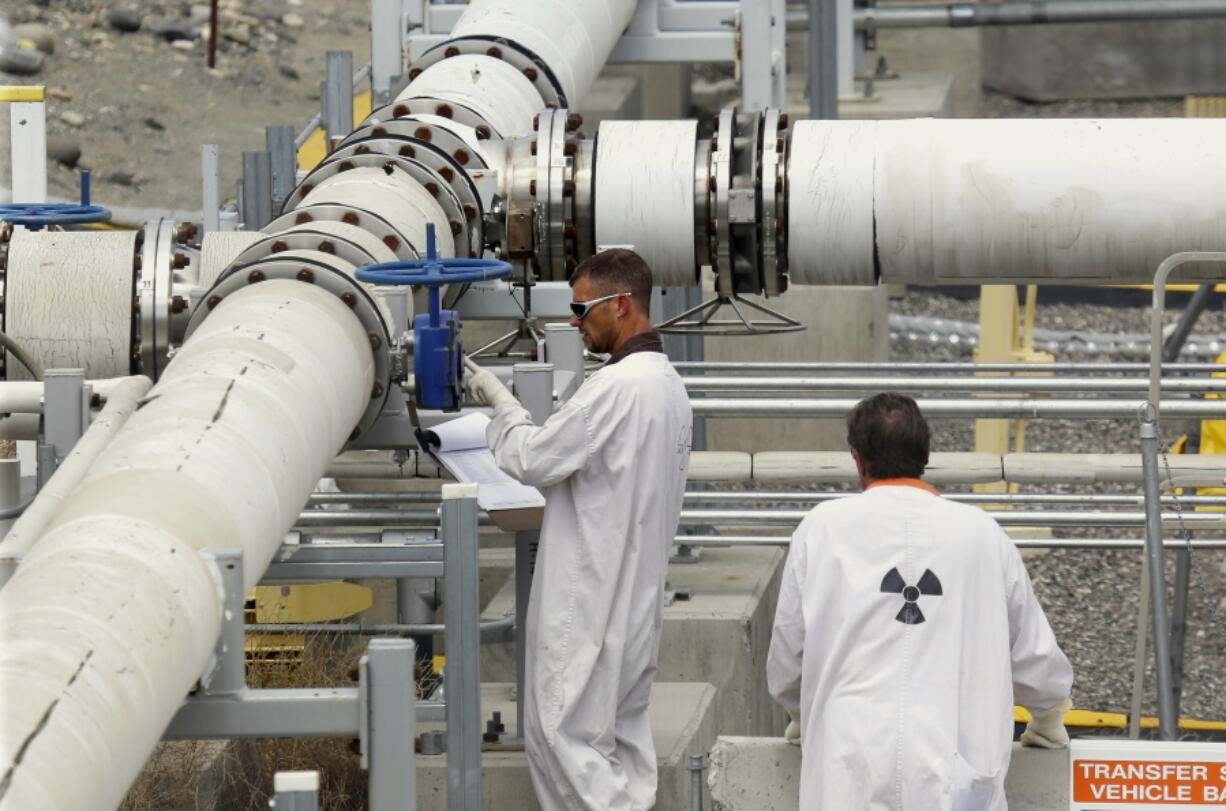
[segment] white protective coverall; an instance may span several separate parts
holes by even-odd
[[[525,737],[533,783],[543,809],[645,810],[654,806],[657,783],[656,758],[646,706],[656,668],[668,558],[679,520],[689,461],[692,416],[686,389],[663,352],[635,352],[595,372],[540,428],[534,425],[527,411],[514,402],[498,406],[486,434],[498,465],[511,476],[542,491],[546,502],[526,624]]]
[[[812,510],[795,531],[782,579],[767,668],[769,690],[781,705],[800,714],[802,754],[801,811],[856,809],[952,809],[970,811],[1005,809],[1004,781],[1011,753],[1014,702],[1043,715],[1069,696],[1073,674],[1036,599],[1017,548],[996,523],[980,509],[944,499],[918,479],[894,479],[854,496],[825,503]]]

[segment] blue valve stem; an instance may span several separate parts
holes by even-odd
[[[440,312],[441,308],[439,287],[431,284],[428,288],[428,299],[430,326],[437,329],[440,325]]]
[[[90,192],[91,188],[91,170],[87,169],[82,169],[80,175],[80,204],[84,207],[90,206],[90,202],[91,196]]]

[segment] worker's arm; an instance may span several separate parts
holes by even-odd
[[[781,581],[767,663],[768,689],[777,702],[791,714],[798,713],[800,705],[802,664],[805,635],[802,596],[805,573],[807,566],[804,538],[806,522],[802,522],[793,536]]]
[[[1035,717],[1048,715],[1070,696],[1073,674],[1071,665],[1061,649],[1034,592],[1019,552],[1005,534],[998,528],[1003,543],[1007,544],[1005,581],[1007,590],[1014,701],[1027,708]]]
[[[528,411],[516,401],[504,402],[496,406],[491,423],[487,428],[487,440],[499,467],[510,476],[525,484],[535,487],[547,487],[563,480],[582,468],[589,458],[591,441],[586,411],[576,398],[572,398],[539,426],[535,425]]]

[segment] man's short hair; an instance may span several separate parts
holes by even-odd
[[[645,315],[649,314],[653,280],[651,270],[647,263],[634,251],[622,248],[612,248],[593,255],[579,264],[568,280],[572,288],[580,278],[588,277],[591,284],[601,296],[624,292],[629,292],[638,309]]]
[[[870,478],[881,479],[906,477],[918,479],[922,476],[929,459],[930,443],[930,429],[917,404],[911,397],[895,392],[883,392],[862,400],[847,416],[848,445],[859,454]]]

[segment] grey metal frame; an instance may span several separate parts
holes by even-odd
[[[414,755],[415,722],[447,720],[449,808],[453,811],[474,811],[480,808],[480,750],[479,609],[476,504],[475,498],[447,499],[442,507],[441,542],[425,542],[403,533],[399,543],[363,544],[330,543],[285,545],[266,573],[265,581],[284,579],[331,579],[365,577],[445,577],[451,615],[443,631],[449,656],[446,678],[447,702],[416,701],[414,671],[415,645],[411,639],[373,638],[360,662],[358,688],[250,689],[245,683],[243,558],[239,549],[212,549],[225,591],[224,617],[213,666],[201,679],[201,690],[187,698],[164,734],[167,739],[279,737],[358,737],[364,764],[370,771],[370,808],[374,811],[414,808],[415,778]]]

